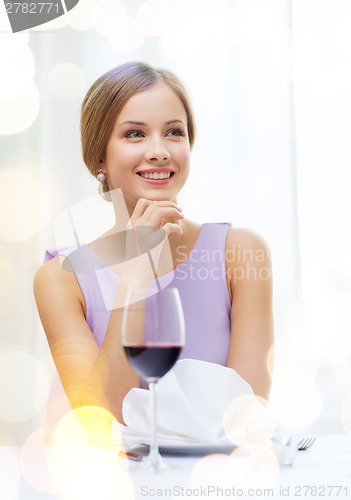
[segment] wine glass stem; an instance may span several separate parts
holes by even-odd
[[[152,465],[157,466],[160,459],[159,448],[158,450],[157,433],[157,381],[149,382],[149,386],[151,401],[151,434],[150,447],[149,458]]]

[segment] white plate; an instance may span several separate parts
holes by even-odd
[[[233,444],[202,444],[159,444],[159,450],[161,454],[166,455],[180,455],[184,456],[187,455],[191,456],[200,455],[205,455],[213,453],[230,453],[237,447]]]

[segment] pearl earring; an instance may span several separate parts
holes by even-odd
[[[100,169],[98,174],[97,175],[97,179],[100,183],[104,183],[106,179],[105,175],[102,170],[103,169]]]

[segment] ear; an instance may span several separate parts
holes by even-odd
[[[104,170],[104,165],[105,167],[104,163],[105,163],[103,159],[100,159],[97,168],[98,172],[100,170]]]

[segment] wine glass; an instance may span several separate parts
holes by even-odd
[[[159,452],[157,437],[157,383],[175,364],[185,343],[185,328],[183,312],[179,291],[175,288],[166,288],[148,296],[145,292],[142,297],[136,295],[135,291],[130,290],[127,294],[126,304],[123,310],[122,329],[122,342],[125,353],[132,367],[149,385],[151,405],[151,433],[149,454],[145,459],[147,466],[155,472],[167,467]]]

